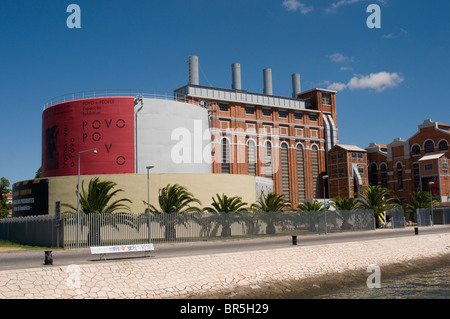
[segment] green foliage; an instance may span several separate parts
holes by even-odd
[[[222,196],[216,193],[217,201],[213,196],[212,200],[213,200],[210,207],[205,207],[204,210],[213,214],[208,220],[207,225],[215,224],[217,226],[222,225],[221,237],[231,237],[231,225],[234,223],[240,223],[240,213],[247,212],[247,203],[242,201],[242,197],[238,196],[229,197],[223,193]]]
[[[303,201],[296,207],[301,211],[318,211],[322,210],[324,205],[320,202],[315,202],[311,203],[307,201]]]
[[[344,210],[348,211],[356,209],[358,202],[357,204],[357,199],[353,198],[346,198],[336,197],[330,201],[330,205],[334,207],[337,210]]]
[[[188,191],[187,188],[178,184],[172,185],[168,184],[166,187],[159,189],[158,202],[161,209],[157,209],[154,205],[149,205],[144,200],[144,204],[150,206],[150,211],[153,215],[156,221],[159,222],[162,227],[165,227],[165,239],[168,241],[174,241],[176,238],[176,225],[183,225],[186,227],[188,218],[187,217],[187,213],[197,213],[202,212],[200,208],[190,205],[197,204],[201,204],[201,202],[193,196],[193,194]],[[148,207],[145,212],[148,213]],[[170,214],[167,216],[163,214]]]
[[[7,208],[7,200],[6,195],[10,193],[11,191],[9,188],[10,184],[9,180],[3,177],[1,177],[0,182],[0,208]]]
[[[430,208],[430,206],[437,207],[441,205],[440,201],[436,199],[431,199],[430,192],[426,191],[418,191],[410,194],[409,199],[403,201],[403,207],[404,211],[412,217],[416,215],[416,210],[422,208]]]
[[[87,191],[84,186],[84,182],[83,180],[80,195],[80,212],[87,214],[109,214],[121,211],[129,211],[129,207],[123,203],[127,202],[132,203],[129,199],[120,199],[112,201],[117,194],[124,191],[120,189],[113,190],[118,185],[114,182],[110,181],[101,181],[97,176],[89,181]],[[75,211],[78,209],[74,206],[69,204],[62,204],[62,206],[68,207]],[[74,192],[78,197],[78,189]]]
[[[178,213],[178,214],[194,212],[198,212],[201,210],[197,207],[191,206],[192,204],[196,203],[201,205],[201,202],[193,196],[193,194],[188,191],[186,187],[177,184],[173,185],[168,184],[166,187],[159,189],[158,201],[159,203],[160,209],[158,209],[154,206],[150,204],[150,211],[160,213]],[[144,204],[148,205],[147,204],[144,200]]]
[[[251,209],[254,211],[265,212],[278,212],[286,209],[287,208],[291,208],[291,202],[284,199],[283,195],[278,194],[271,192],[266,195],[262,193],[259,200],[256,203],[251,205]]]
[[[384,212],[391,209],[399,207],[395,202],[399,200],[390,189],[385,188],[378,185],[373,186],[369,186],[364,188],[362,193],[362,197],[357,200],[358,204],[358,208],[365,209],[370,209],[374,211],[376,222],[376,227],[379,228],[380,226],[378,216]]]
[[[40,168],[36,171],[35,176],[36,179],[39,178],[43,177],[42,176],[42,167],[38,167]]]
[[[111,181],[102,181],[97,177],[90,180],[87,190],[84,187],[84,181],[82,182],[82,186],[80,194],[80,225],[89,227],[88,244],[92,246],[96,246],[100,244],[100,229],[101,225],[109,224],[113,223],[111,218],[111,214],[116,213],[122,213],[119,211],[129,211],[129,207],[123,203],[127,202],[131,203],[130,199],[124,199],[112,200],[118,193],[124,191],[120,189],[113,190],[118,185]],[[76,221],[76,217],[77,207],[69,204],[62,204],[62,206],[68,207],[74,211],[72,221],[74,224]],[[75,193],[78,197],[78,186]]]
[[[282,211],[293,206],[290,201],[286,201],[282,195],[271,192],[266,195],[262,193],[259,200],[255,203],[251,205],[251,210],[256,212],[257,218],[265,223],[266,223],[266,234],[275,234],[275,224],[283,219],[283,215]]]

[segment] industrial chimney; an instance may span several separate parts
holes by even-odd
[[[198,62],[198,56],[189,56],[189,85],[199,85],[199,81]]]
[[[301,89],[300,74],[292,74],[292,87],[293,91],[292,92],[292,96],[293,98],[297,98],[297,96],[301,93]]]
[[[239,63],[236,63],[232,64],[232,89],[235,90],[242,90],[241,85],[241,68]]]
[[[272,82],[272,70],[270,69],[265,69],[263,70],[264,84],[264,94],[269,95],[273,95]]]

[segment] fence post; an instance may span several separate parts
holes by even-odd
[[[63,247],[64,245],[64,226],[62,218],[61,209],[61,202],[56,200],[55,205],[55,218],[56,238],[56,247]],[[62,241],[60,244],[60,240]]]

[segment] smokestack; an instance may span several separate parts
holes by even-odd
[[[235,90],[241,90],[241,70],[240,65],[239,63],[236,63],[232,64],[232,89]]]
[[[272,70],[270,69],[265,69],[263,70],[264,84],[264,94],[269,95],[273,95],[272,82]]]
[[[301,89],[300,74],[292,74],[292,90],[293,88],[292,94],[293,98],[297,98],[297,96],[301,93]]]
[[[199,81],[198,62],[198,56],[189,56],[189,85],[199,85]]]

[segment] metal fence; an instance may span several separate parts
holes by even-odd
[[[105,97],[115,97],[119,96],[124,97],[132,97],[141,96],[145,98],[150,98],[168,100],[179,101],[189,103],[193,102],[183,96],[177,96],[177,94],[173,92],[162,91],[152,90],[130,89],[105,89],[103,90],[98,90],[84,91],[69,93],[59,96],[53,98],[45,102],[43,108],[44,110],[51,106],[56,104],[75,100],[80,99],[94,98]]]
[[[359,211],[338,211],[300,212],[296,211],[282,212],[206,213],[176,214],[159,213],[143,214],[122,213],[110,214],[81,214],[78,221],[75,213],[62,214],[60,219],[54,215],[0,219],[0,239],[8,240],[24,244],[55,247],[76,248],[84,248],[94,246],[100,246],[134,244],[153,243],[199,241],[232,238],[251,238],[284,235],[295,235],[338,232],[357,230],[375,230],[375,224],[373,211],[367,210]],[[150,234],[149,231],[149,215],[150,217]]]
[[[404,210],[400,209],[393,209],[389,211],[388,214],[390,217],[390,221],[392,229],[403,228],[407,227],[406,226],[406,220],[404,212]]]
[[[435,208],[431,210],[430,208],[423,208],[421,209],[417,209],[416,213],[417,221],[418,226],[423,226],[442,225],[446,225],[450,224],[450,208]]]
[[[78,230],[75,215],[66,214],[64,223],[65,233],[64,242],[66,248],[95,246],[100,245],[133,244],[149,242],[149,235],[152,243],[200,241],[229,238],[249,238],[261,236],[294,235],[357,230],[375,230],[373,211],[328,211],[324,212],[265,212],[255,213],[251,212],[237,213],[193,213],[189,214],[165,213],[150,213],[150,235],[148,232],[149,214],[117,214],[101,216],[87,215],[80,218]]]
[[[55,215],[43,215],[39,216],[20,217],[12,218],[6,218],[0,219],[0,240],[5,240],[15,242],[26,245],[53,247],[62,247],[64,240],[64,227],[62,227],[62,220]]]

